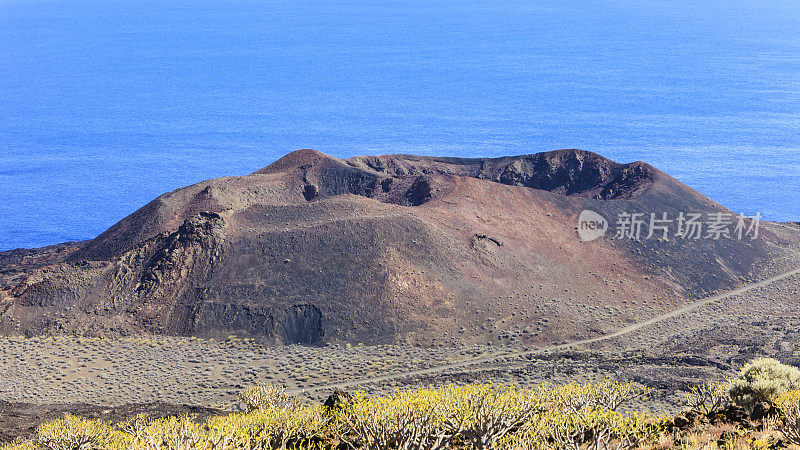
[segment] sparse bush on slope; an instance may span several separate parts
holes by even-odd
[[[730,395],[734,402],[751,412],[757,403],[772,403],[774,399],[791,390],[800,389],[800,370],[792,366],[783,364],[774,359],[762,358],[753,361],[744,366],[738,377],[731,382],[729,390]]]

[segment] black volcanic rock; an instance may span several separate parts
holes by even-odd
[[[405,176],[421,174],[430,175],[456,175],[488,180],[511,186],[521,186],[563,194],[605,199],[610,199],[622,196],[634,197],[639,195],[661,175],[656,169],[642,162],[619,164],[592,152],[577,150],[559,150],[530,155],[496,158],[458,158],[424,157],[407,155],[365,156],[352,158],[346,161],[349,165],[395,176]]]

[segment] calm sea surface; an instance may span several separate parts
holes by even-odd
[[[396,153],[469,156],[500,156],[566,148],[590,149],[623,163],[644,159],[737,212],[760,213],[770,220],[800,220],[800,1],[653,0],[400,1],[76,0],[0,0],[0,249],[37,246],[93,237],[162,192],[210,178],[249,173],[298,148],[314,148],[335,156]]]

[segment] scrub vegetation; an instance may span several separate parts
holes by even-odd
[[[627,409],[633,400],[646,401],[651,390],[638,384],[603,380],[582,383],[544,384],[535,387],[521,388],[491,384],[471,384],[400,390],[388,395],[370,396],[363,392],[338,392],[322,405],[306,403],[286,393],[284,388],[273,383],[249,387],[238,395],[244,411],[199,420],[187,415],[155,419],[142,414],[117,423],[88,419],[69,414],[39,426],[32,440],[5,445],[2,450],[21,449],[271,449],[286,448],[309,449],[416,449],[433,450],[445,448],[498,449],[717,449],[800,448],[800,390],[795,383],[797,369],[767,358],[749,362],[735,379],[698,384],[686,393],[686,409],[678,414],[655,414]]]

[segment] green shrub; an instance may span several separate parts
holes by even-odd
[[[751,412],[756,404],[765,402],[772,403],[774,399],[791,390],[800,389],[800,370],[794,367],[783,364],[774,359],[762,358],[753,361],[744,366],[737,379],[732,380],[729,390],[730,395],[734,402]]]

